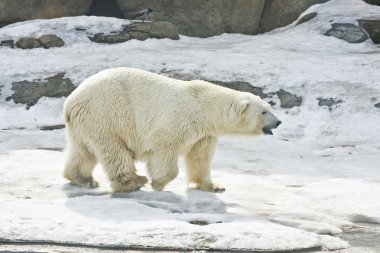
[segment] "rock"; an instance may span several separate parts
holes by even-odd
[[[136,11],[148,8],[153,8],[153,13],[148,17],[154,21],[167,21],[173,23],[177,28],[180,34],[199,37],[207,37],[217,35],[224,33],[232,33],[255,34],[259,32],[259,25],[261,16],[264,6],[265,0],[206,0],[208,1],[200,0],[178,0],[174,1],[162,0],[118,0],[119,5],[124,14],[127,18],[131,18]]]
[[[325,35],[330,36],[337,37],[335,38],[341,39],[349,43],[359,43],[363,42],[368,39],[368,37],[366,33],[360,27],[353,24],[347,23],[332,23],[332,28],[325,33]]]
[[[332,108],[333,109],[337,108],[337,105],[343,102],[342,100],[334,98],[317,98],[318,102],[319,100],[318,105],[321,106],[327,106],[331,112]]]
[[[309,21],[318,15],[317,14],[316,12],[315,12],[311,12],[313,13],[309,13],[303,16],[297,21],[296,26],[300,25],[301,24]]]
[[[42,36],[38,39],[41,44],[44,48],[48,49],[52,47],[61,47],[65,44],[63,40],[60,38],[58,36],[49,34],[50,35],[44,35]]]
[[[12,40],[5,40],[0,42],[0,46],[7,46],[13,48],[15,47],[14,41]]]
[[[58,0],[0,0],[0,24],[8,24],[17,22],[22,21],[34,19],[45,19],[62,17],[69,16],[74,16],[85,15],[88,13],[92,0],[64,0],[66,1]]]
[[[190,223],[190,224],[203,226],[208,225],[209,225],[209,222],[208,222],[204,220],[193,220],[188,222]]]
[[[75,30],[78,31],[86,31],[86,28],[76,27]]]
[[[245,92],[249,92],[253,94],[258,96],[263,99],[268,97],[268,95],[263,92],[263,88],[259,87],[252,86],[250,83],[246,82],[235,81],[231,82],[213,81],[209,81],[212,83],[225,87],[240,91]]]
[[[377,108],[380,108],[380,103],[376,103],[374,106]]]
[[[122,31],[115,34],[106,35],[102,34],[97,34],[93,37],[89,37],[93,42],[102,43],[107,43],[111,44],[124,42],[133,39],[141,40],[145,40],[149,38],[155,38],[159,39],[168,38],[175,40],[179,40],[179,35],[174,25],[168,22],[155,22],[135,23],[125,26]]]
[[[69,78],[64,78],[65,73],[60,73],[56,75],[48,78],[44,80],[25,81],[17,82],[12,83],[12,90],[15,91],[11,96],[6,98],[6,102],[12,99],[15,103],[27,104],[27,109],[36,104],[41,97],[53,97],[58,98],[63,96],[67,97],[76,87]]]
[[[266,0],[265,7],[262,15],[261,24],[261,31],[266,32],[270,31],[276,28],[285,26],[291,23],[296,20],[299,16],[303,12],[313,5],[327,2],[329,0],[290,0],[292,1],[286,0]]]
[[[281,105],[279,105],[283,108],[292,108],[301,105],[303,100],[302,97],[298,97],[298,96],[282,89],[281,89],[275,93],[278,97],[280,99]]]
[[[18,48],[25,49],[30,49],[37,48],[41,47],[41,44],[39,40],[34,38],[28,37],[24,38],[19,39],[16,43],[16,47]]]
[[[373,42],[377,44],[380,44],[380,20],[359,20],[359,25],[366,31]]]

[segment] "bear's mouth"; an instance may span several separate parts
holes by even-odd
[[[264,134],[271,135],[273,135],[272,128],[271,128],[267,126],[262,129]]]

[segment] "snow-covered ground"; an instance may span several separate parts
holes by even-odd
[[[86,33],[75,28],[85,28],[91,33],[119,30],[127,21],[110,18],[80,17],[30,21],[14,24],[0,29],[0,40],[55,33],[67,43],[63,48],[23,50],[0,47],[0,130],[0,145],[0,238],[10,240],[35,240],[79,243],[151,247],[280,250],[316,247],[331,249],[347,248],[348,243],[338,237],[357,223],[380,224],[380,109],[373,106],[380,101],[380,48],[369,40],[360,44],[351,44],[322,34],[330,28],[331,22],[355,22],[360,18],[380,18],[380,8],[357,0],[332,0],[326,4],[314,6],[304,13],[317,12],[317,17],[297,27],[293,24],[264,35],[252,36],[227,34],[204,39],[181,36],[179,41],[153,39],[110,45],[91,43]],[[153,192],[148,185],[138,192],[113,195],[100,166],[95,170],[95,177],[102,183],[99,189],[89,190],[72,186],[62,178],[63,152],[48,150],[64,148],[64,130],[39,131],[36,126],[62,124],[62,99],[43,98],[27,111],[24,106],[4,99],[12,94],[11,82],[44,78],[63,72],[76,84],[100,70],[119,66],[134,67],[161,73],[176,72],[210,80],[231,81],[246,81],[256,86],[264,87],[267,93],[283,88],[304,98],[301,107],[286,110],[273,106],[283,123],[274,136],[255,138],[222,138],[213,161],[213,179],[227,188],[227,192],[220,194],[202,192],[186,187],[182,163],[179,177],[169,185],[164,192]],[[344,101],[331,111],[318,105],[318,98],[336,98]],[[203,226],[189,223],[196,221],[209,223]],[[144,174],[144,164],[138,164],[138,169]]]

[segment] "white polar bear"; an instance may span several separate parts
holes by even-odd
[[[98,187],[92,176],[93,169],[98,162],[102,164],[115,192],[129,192],[139,189],[148,181],[147,177],[137,175],[134,162],[138,160],[145,161],[149,175],[152,180],[151,184],[154,190],[161,190],[178,175],[178,155],[184,155],[188,181],[195,183],[198,189],[209,191],[224,191],[224,188],[213,183],[210,176],[210,167],[218,136],[231,134],[248,135],[272,134],[271,130],[281,123],[273,113],[269,104],[252,94],[233,90],[199,80],[187,81],[180,81],[141,70],[121,67],[102,71],[86,79],[65,101],[64,112],[67,134],[67,145],[64,176],[75,184],[88,187]]]

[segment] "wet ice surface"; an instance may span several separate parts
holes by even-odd
[[[377,247],[376,233],[364,228],[352,227],[362,222],[378,222],[380,185],[377,180],[369,179],[364,171],[351,170],[348,164],[354,168],[359,161],[346,159],[353,155],[336,155],[335,159],[342,156],[341,169],[332,173],[327,170],[321,173],[320,169],[331,161],[319,162],[314,155],[305,155],[302,151],[303,159],[296,159],[295,150],[289,150],[289,142],[265,137],[254,140],[230,138],[223,138],[218,148],[214,161],[213,179],[226,187],[227,191],[221,194],[208,193],[187,188],[182,163],[179,177],[169,185],[164,192],[153,192],[149,186],[144,187],[140,192],[111,194],[107,181],[100,166],[95,170],[95,178],[101,182],[101,188],[93,190],[79,188],[71,185],[61,178],[63,153],[46,150],[30,150],[10,151],[0,155],[1,173],[1,197],[3,204],[0,211],[2,226],[0,230],[0,237],[11,239],[47,240],[93,244],[175,247],[262,249],[288,249],[321,246],[331,249],[345,248],[347,244],[338,238],[341,237],[356,246]],[[139,174],[145,174],[144,164],[138,163]],[[280,159],[271,157],[274,151]],[[278,147],[271,150],[268,145]],[[373,179],[380,175],[372,174]],[[373,242],[366,245],[366,240]],[[320,154],[319,160],[323,160]]]
[[[263,249],[278,250],[315,247],[330,249],[345,248],[350,243],[352,248],[366,246],[376,251],[379,247],[377,238],[380,219],[380,137],[379,132],[380,110],[373,105],[380,102],[380,63],[379,58],[380,48],[367,41],[361,44],[350,44],[321,34],[330,27],[329,19],[335,22],[355,22],[359,18],[380,18],[380,7],[368,5],[359,0],[331,0],[325,5],[314,6],[306,12],[317,11],[319,15],[309,22],[296,27],[292,25],[270,33],[257,36],[223,35],[205,39],[183,37],[178,41],[162,40],[132,41],[115,45],[101,45],[89,42],[86,34],[75,34],[75,26],[88,27],[89,32],[98,32],[108,26],[115,31],[124,21],[104,18],[82,17],[58,19],[54,21],[39,20],[21,23],[0,29],[0,40],[55,31],[67,42],[63,48],[23,50],[0,48],[0,82],[2,86],[0,98],[0,129],[9,129],[0,131],[0,238],[14,240],[42,240],[100,245],[148,246],[185,248],[244,249]],[[100,166],[94,172],[101,185],[99,189],[92,190],[74,187],[62,178],[63,162],[64,130],[44,131],[37,130],[37,126],[62,124],[62,99],[43,98],[28,110],[4,99],[12,93],[11,82],[44,78],[63,71],[76,84],[101,69],[118,66],[136,67],[160,73],[171,71],[211,80],[232,81],[246,81],[256,86],[264,87],[264,92],[273,92],[282,88],[304,98],[300,108],[281,109],[278,104],[273,107],[283,123],[272,137],[248,138],[221,138],[212,166],[213,180],[227,188],[226,193],[218,194],[197,191],[187,187],[182,163],[179,177],[169,185],[164,192],[153,192],[148,185],[138,192],[113,195]],[[332,110],[318,106],[318,98],[334,98],[344,101]],[[138,164],[139,174],[145,174],[144,164]]]

